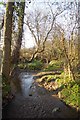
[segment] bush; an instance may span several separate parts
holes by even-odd
[[[80,110],[80,90],[79,92],[80,86],[74,82],[74,85],[71,85],[71,82],[70,85],[63,89],[61,92],[62,97],[64,102],[66,102],[66,104],[68,104],[74,107],[78,107]],[[73,83],[72,82],[72,84],[73,84]]]
[[[43,63],[41,61],[35,60],[30,63],[20,63],[19,62],[18,67],[22,69],[35,70],[41,70],[43,66]]]
[[[19,66],[18,67],[21,69],[25,69],[27,64],[25,63],[21,63],[17,65]]]
[[[67,104],[77,108],[77,107],[80,108],[80,86],[79,82],[75,81],[71,81],[73,80],[69,79],[69,77],[68,73],[65,77],[64,71],[60,76],[61,77],[57,78],[57,83],[59,87],[64,86],[61,92],[61,99]]]
[[[35,60],[31,63],[28,63],[27,66],[28,69],[31,70],[41,70],[43,66],[43,63],[40,61]]]
[[[65,75],[65,73],[63,71],[59,77],[57,77],[57,82],[59,87],[62,85],[69,85],[71,81],[71,85],[73,81],[70,79],[68,74]]]
[[[57,70],[63,70],[62,65],[63,67],[63,62],[54,60],[52,61],[51,61],[47,67],[46,66],[45,71],[57,71],[55,70],[59,71]]]

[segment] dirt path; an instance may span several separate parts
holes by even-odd
[[[4,118],[76,118],[74,119],[78,118],[78,113],[75,112],[75,110],[67,106],[61,101],[60,100],[56,95],[53,95],[46,90],[46,89],[39,86],[38,85],[33,79],[33,77],[28,75],[28,76],[26,75],[24,81],[24,77],[20,78],[23,79],[23,85],[21,87],[22,90],[20,90],[17,92],[15,97],[10,104],[5,107],[2,112],[3,119]],[[26,83],[29,78],[30,76],[30,79],[32,79],[29,84],[29,82],[28,81],[28,85],[27,87],[27,83]],[[27,73],[23,74],[25,75],[25,74]],[[21,83],[22,85],[22,82]]]

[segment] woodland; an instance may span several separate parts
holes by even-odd
[[[5,109],[9,110],[6,106],[13,103],[12,102],[18,95],[17,93],[14,86],[19,86],[19,82],[18,84],[17,81],[22,73],[26,74],[28,73],[32,75],[34,80],[34,81],[30,88],[34,85],[38,91],[42,101],[43,97],[44,96],[45,96],[44,100],[48,99],[50,102],[50,97],[48,97],[48,93],[51,96],[56,97],[65,104],[65,107],[66,106],[70,107],[70,111],[72,108],[75,113],[76,114],[80,112],[80,2],[76,2],[76,0],[72,2],[54,2],[54,0],[46,0],[48,1],[42,0],[25,0],[17,2],[15,1],[11,2],[11,0],[7,0],[7,2],[0,2],[0,6],[4,7],[5,11],[1,17],[0,24],[0,42],[1,42],[3,37],[3,43],[1,48],[1,43],[0,45],[0,84],[2,80],[2,85],[0,85],[0,88],[2,88],[2,100],[3,114]],[[55,112],[57,117],[62,117],[64,112],[64,107],[61,109],[60,106],[55,107],[53,106],[49,111],[49,113],[51,109],[51,116]],[[33,47],[25,47],[28,45],[28,41],[26,45],[25,46],[25,41],[29,38],[26,38],[24,34],[28,34],[28,30],[29,31],[31,38],[31,40],[35,42],[34,43]],[[28,94],[29,97],[33,97],[32,102],[34,99],[34,95],[36,98],[36,90]],[[30,118],[32,113],[28,116],[28,113],[26,109],[26,115],[25,113],[24,115],[24,110],[20,112],[23,114],[22,118],[26,118],[24,117],[26,116]],[[27,97],[25,101],[26,107],[29,111],[28,105],[27,105],[29,101]],[[15,116],[16,117],[18,115],[14,114],[14,106],[11,108],[13,114],[11,117]],[[43,112],[42,111],[40,116],[38,110],[35,114],[39,117],[41,117]],[[63,111],[60,116],[56,112],[60,113],[60,109]],[[46,112],[43,117],[47,117],[48,113],[48,112]],[[48,110],[48,107],[44,107],[44,105],[43,105],[43,109]],[[6,117],[9,117],[10,113],[6,113]],[[25,81],[27,82],[29,78],[25,77]],[[42,105],[41,101],[37,101],[41,103],[40,104],[39,110]],[[18,100],[22,99],[22,96],[19,96]],[[20,109],[18,105],[18,108],[15,107],[15,109]],[[55,118],[55,114],[51,117]],[[67,116],[67,111],[64,116]],[[22,103],[18,103],[22,105],[23,105],[23,101]],[[35,118],[35,116],[33,113],[33,118]],[[44,94],[45,89],[47,92]],[[33,107],[32,106],[33,111],[35,111]],[[27,87],[25,83],[25,88]],[[27,92],[26,93],[29,91],[26,88]],[[44,104],[47,104],[47,102],[45,103],[44,101]],[[2,116],[4,119],[4,114]],[[52,100],[55,101],[55,98]],[[18,113],[19,116],[21,114],[19,113]],[[57,102],[55,102],[56,106]],[[21,84],[24,82],[20,83]]]

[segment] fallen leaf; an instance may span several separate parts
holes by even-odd
[[[56,107],[52,110],[52,113],[56,112],[60,110],[60,108]]]

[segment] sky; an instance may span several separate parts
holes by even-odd
[[[69,1],[70,2],[75,0],[33,0],[32,1],[29,5],[27,1],[26,5],[28,5],[28,8],[25,9],[26,13],[29,11],[31,11],[36,8],[38,8],[42,10],[43,12],[45,9],[44,2],[55,2],[53,1],[60,2],[68,2]],[[24,29],[25,30],[24,34],[23,43],[24,47],[25,47],[29,48],[34,46],[35,45],[35,41],[30,32],[28,28],[27,27],[26,25]],[[65,23],[65,21],[62,17],[58,17],[57,19],[58,23],[63,24]],[[3,5],[2,7],[0,4],[0,14],[3,10],[4,11]],[[0,0],[0,2],[6,2],[6,0]],[[19,0],[19,1],[20,1],[21,0]],[[76,0],[77,1],[79,0]],[[65,14],[66,14],[66,13],[65,12]],[[67,15],[67,17],[68,17],[68,16]],[[69,21],[70,21],[70,20],[69,19]],[[64,28],[64,25],[63,26]],[[25,44],[24,45],[24,43],[25,43]]]
[[[66,12],[68,12],[68,11],[66,11],[61,14],[62,16],[61,17],[59,16],[57,18],[57,22],[62,25],[64,29],[69,32],[66,34],[67,37],[69,37],[71,29],[72,30],[73,27],[71,28],[71,26],[67,26],[70,23],[71,24],[71,22],[69,17],[69,14],[66,14]],[[53,2],[54,0],[34,0],[31,4],[28,5],[28,9],[26,10],[26,12],[31,11],[36,8],[40,9],[42,11],[48,10],[45,8],[44,2],[48,2],[49,1],[50,2],[50,1]],[[35,44],[34,39],[30,33],[28,29],[26,30],[27,31],[27,33],[25,32],[25,44],[29,48],[29,47],[33,47],[34,45]],[[65,20],[63,16],[65,14],[66,19]],[[66,3],[68,0],[64,0]],[[55,14],[55,11],[57,9],[53,10]],[[55,1],[58,1],[58,0],[55,0]],[[61,0],[62,2],[63,0]],[[70,27],[68,28],[68,27]],[[70,1],[70,0],[69,0]],[[73,0],[72,0],[73,1]],[[60,1],[59,1],[60,2]],[[66,26],[66,27],[65,27]]]

